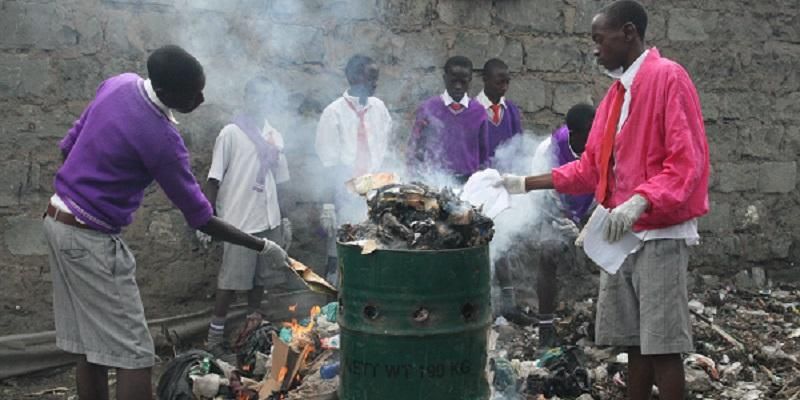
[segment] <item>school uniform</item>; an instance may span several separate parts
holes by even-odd
[[[523,133],[521,119],[521,113],[519,108],[510,100],[503,96],[497,104],[494,104],[486,95],[482,90],[475,98],[484,108],[487,112],[488,126],[488,138],[489,158],[494,159],[497,148],[516,135]]]
[[[208,179],[218,180],[220,186],[216,200],[217,216],[242,231],[258,237],[265,238],[282,245],[281,216],[276,185],[289,180],[288,164],[283,151],[284,141],[281,133],[272,127],[268,120],[257,120],[242,114],[234,118],[234,122],[223,127],[216,139]],[[249,290],[256,286],[264,286],[286,280],[282,259],[270,259],[270,255],[259,255],[257,251],[225,242],[223,246],[223,259],[218,278],[218,290]]]
[[[641,247],[628,257],[615,275],[602,273],[597,316],[596,342],[601,345],[640,346],[643,354],[669,354],[692,351],[693,347],[689,320],[687,282],[688,246],[698,244],[697,218],[708,212],[709,153],[698,94],[687,72],[678,64],[661,56],[655,47],[641,54],[624,73],[611,73],[617,80],[610,88],[597,110],[585,151],[580,160],[553,170],[553,183],[558,192],[570,194],[594,193],[599,203],[610,210],[638,193],[649,201],[649,207],[633,225],[633,232],[642,242]],[[611,152],[609,166],[602,163],[601,150],[605,141]]]
[[[454,177],[463,183],[473,173],[486,166],[490,155],[487,113],[484,108],[478,101],[471,99],[465,94],[461,100],[453,100],[446,90],[443,94],[429,98],[418,107],[414,124],[407,148],[407,168],[412,175],[421,176],[432,173],[443,172]]]
[[[149,82],[130,72],[107,79],[101,84],[94,98],[59,145],[65,160],[55,175],[55,194],[51,199],[43,225],[50,252],[49,262],[53,281],[56,345],[64,351],[85,355],[89,363],[111,367],[131,369],[145,368],[154,365],[154,351],[135,277],[136,264],[133,254],[119,235],[123,227],[129,225],[144,196],[144,191],[155,179],[192,228],[203,226],[212,218],[213,212],[190,170],[189,153],[176,127],[172,112],[160,102]]]

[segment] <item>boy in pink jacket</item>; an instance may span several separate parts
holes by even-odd
[[[553,188],[562,193],[572,195],[593,193],[599,204],[611,212],[604,228],[605,240],[614,242],[630,232],[642,242],[639,248],[628,256],[619,271],[613,275],[603,272],[601,276],[596,328],[596,344],[628,348],[629,360],[628,398],[635,400],[650,398],[652,385],[657,384],[661,400],[684,399],[684,373],[680,353],[693,351],[689,319],[687,286],[688,246],[698,244],[697,218],[708,212],[709,154],[698,94],[687,72],[678,64],[661,56],[656,48],[646,48],[644,41],[648,15],[637,1],[621,0],[610,4],[595,16],[592,23],[592,38],[595,43],[594,55],[616,80],[598,107],[585,151],[579,160],[554,169],[549,174],[526,177],[505,175],[503,183],[510,193]]]

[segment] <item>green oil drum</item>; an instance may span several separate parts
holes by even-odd
[[[483,400],[489,398],[489,388],[485,373],[487,357],[487,335],[491,320],[490,291],[490,264],[488,246],[463,249],[432,251],[378,250],[362,256],[360,247],[339,243],[338,247],[340,286],[339,309],[341,370],[339,400]]]

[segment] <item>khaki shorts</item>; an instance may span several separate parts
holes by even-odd
[[[647,241],[640,250],[629,256],[615,275],[601,273],[596,320],[596,344],[601,345],[632,347],[641,347],[641,353],[647,355],[680,353],[693,351],[692,338],[689,315],[687,282],[688,248],[684,240],[667,239]]]
[[[151,367],[155,361],[153,341],[148,329],[138,287],[135,278],[136,262],[130,250],[118,236],[66,225],[47,217],[44,221],[44,229],[49,249],[49,262],[53,284],[53,304],[57,347],[67,352],[85,355],[88,362],[104,366],[127,369],[138,369]]]
[[[272,259],[266,255],[259,255],[256,251],[240,246],[225,242],[223,246],[223,256],[222,263],[218,277],[218,289],[242,291],[251,290],[254,286],[267,287],[273,287],[286,282],[291,271],[285,267],[283,259]],[[254,234],[254,236],[268,239],[282,246],[282,229],[280,226],[270,230]]]

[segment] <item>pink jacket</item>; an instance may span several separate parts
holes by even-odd
[[[652,48],[634,78],[629,116],[615,138],[614,149],[615,164],[609,179],[610,195],[602,205],[610,210],[628,199],[634,194],[640,194],[649,200],[650,206],[635,224],[632,230],[637,231],[662,228],[678,224],[707,213],[709,208],[708,194],[709,162],[708,146],[697,92],[687,72],[678,64],[660,55],[657,49]],[[599,156],[603,133],[616,86],[612,86],[598,107],[584,153],[580,159],[552,171],[554,185],[557,191],[566,194],[583,194],[596,192],[599,180]]]

